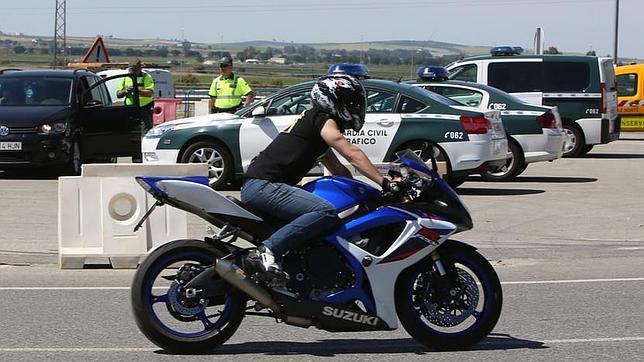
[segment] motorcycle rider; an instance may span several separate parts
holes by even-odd
[[[321,158],[323,165],[335,176],[352,177],[350,171],[339,162],[332,149],[341,155],[363,175],[381,186],[385,193],[400,190],[399,183],[383,177],[360,148],[350,143],[342,133],[347,129],[360,130],[364,124],[366,108],[366,94],[364,88],[354,77],[342,73],[320,78],[311,90],[312,108],[306,111],[272,141],[251,163],[245,174],[241,195],[242,202],[288,223],[271,235],[258,249],[260,262],[265,272],[286,278],[286,274],[282,272],[279,262],[282,255],[306,241],[325,234],[335,226],[338,220],[337,211],[331,203],[295,186]]]

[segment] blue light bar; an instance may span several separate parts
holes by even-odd
[[[416,73],[419,79],[426,81],[441,81],[448,80],[448,72],[446,68],[438,66],[422,66],[417,69]]]
[[[499,46],[497,47],[491,48],[490,52],[492,56],[505,56],[518,55],[522,53],[524,49],[522,47],[518,46],[513,47],[509,46]]]
[[[358,79],[368,79],[369,77],[368,72],[368,68],[363,64],[339,63],[338,64],[334,64],[329,67],[328,72],[329,75],[344,74],[350,75]]]

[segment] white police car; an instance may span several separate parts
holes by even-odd
[[[463,182],[467,175],[499,170],[505,166],[507,155],[507,141],[499,110],[482,110],[464,106],[447,98],[411,85],[381,80],[365,79],[361,81],[367,92],[367,114],[364,127],[358,132],[346,131],[345,136],[364,151],[373,163],[380,164],[395,161],[395,152],[408,148],[415,150],[426,159],[436,149],[439,161],[445,160],[447,168],[447,179],[454,187]],[[216,114],[177,120],[161,124],[148,132],[142,141],[143,163],[201,162],[209,164],[211,186],[217,188],[241,176],[255,156],[261,151],[300,114],[311,107],[310,91],[315,82],[311,81],[289,87],[259,102],[232,114]]]
[[[486,172],[482,174],[483,178],[490,181],[508,181],[519,175],[527,168],[528,164],[541,161],[552,161],[562,156],[565,137],[557,107],[550,107],[530,104],[501,90],[489,86],[471,82],[448,80],[448,70],[443,67],[418,67],[417,74],[418,80],[409,83],[442,95],[466,105],[485,110],[490,109],[499,110],[508,136],[508,147],[511,155],[508,159],[506,167],[499,172]]]

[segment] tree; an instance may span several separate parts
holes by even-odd
[[[550,46],[546,51],[545,49],[544,54],[561,54],[563,53],[559,52],[557,48],[553,46]]]
[[[14,53],[19,54],[24,54],[26,50],[27,49],[23,46],[18,45],[13,48]]]
[[[595,50],[589,50],[586,54],[586,55],[591,56],[596,56],[596,54]]]

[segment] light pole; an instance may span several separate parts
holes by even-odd
[[[614,63],[617,64],[618,62],[618,29],[619,9],[619,0],[615,0],[615,21],[614,42]]]

